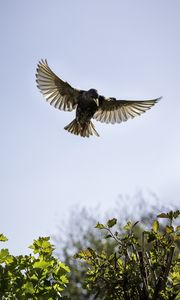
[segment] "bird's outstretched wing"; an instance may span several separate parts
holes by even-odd
[[[52,71],[48,65],[47,60],[41,60],[38,65],[37,68],[36,78],[37,86],[40,90],[44,96],[47,101],[48,102],[56,108],[66,111],[71,111],[76,108],[78,101],[78,97],[80,93],[80,91],[71,87],[71,85],[66,82],[62,80]]]
[[[98,110],[94,114],[93,118],[101,122],[110,123],[114,124],[115,123],[119,123],[123,121],[127,121],[128,119],[133,118],[145,112],[153,106],[161,97],[160,98],[142,101],[126,100],[117,100],[114,98],[105,98],[101,95],[99,98],[99,106]]]

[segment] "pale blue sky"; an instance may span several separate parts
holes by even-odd
[[[0,56],[1,105],[0,116],[0,191],[1,207],[0,230],[10,238],[8,246],[15,253],[22,253],[34,238],[55,233],[57,224],[67,215],[70,208],[75,205],[94,206],[101,202],[103,209],[113,206],[120,193],[132,195],[139,189],[156,193],[160,199],[166,203],[174,202],[178,204],[180,192],[180,43],[180,1],[156,0],[123,0],[95,0],[57,1],[33,0],[29,1],[7,0],[0,3],[0,35],[1,39]],[[35,85],[35,71],[37,63],[41,58],[47,58],[50,66],[61,78],[68,81],[75,87],[86,89],[93,87],[98,89],[99,93],[121,99],[145,99],[163,96],[162,100],[143,116],[119,125],[107,125],[93,121],[101,138],[93,137],[86,139],[71,135],[62,128],[74,118],[74,112],[70,113],[60,112],[47,104]]]

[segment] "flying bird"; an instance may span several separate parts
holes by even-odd
[[[152,107],[161,97],[159,98],[142,101],[132,100],[118,100],[112,97],[106,98],[103,96],[98,94],[97,90],[92,88],[87,91],[74,88],[68,83],[59,78],[49,67],[47,60],[41,60],[37,66],[36,80],[37,86],[47,101],[53,106],[61,110],[68,111],[76,110],[76,117],[71,123],[64,127],[64,129],[73,134],[82,136],[83,137],[88,137],[92,135],[100,136],[99,135],[91,121],[92,118],[101,122],[114,124],[115,123],[120,123],[129,119],[140,115]]]

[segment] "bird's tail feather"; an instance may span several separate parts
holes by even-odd
[[[92,135],[94,135],[99,136],[99,135],[95,129],[95,128],[92,122],[90,121],[89,121],[84,124],[83,125],[79,123],[75,118],[73,121],[66,126],[65,125],[64,129],[73,134],[82,136],[83,137],[88,137]]]

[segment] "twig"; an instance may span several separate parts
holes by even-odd
[[[148,292],[147,277],[146,271],[145,269],[143,255],[142,251],[138,251],[140,266],[140,271],[143,283],[143,297],[141,299],[147,300],[149,299]]]
[[[160,293],[165,287],[170,270],[173,256],[174,250],[175,249],[174,246],[171,246],[169,253],[168,252],[166,261],[165,266],[163,266],[161,274],[160,273],[159,279],[156,286],[154,293],[153,298],[152,300],[156,300],[158,297]]]
[[[156,286],[157,282],[157,275],[151,263],[150,258],[149,252],[146,251],[144,254],[145,254],[146,261],[148,265],[151,272],[151,274],[154,280],[154,286]]]

